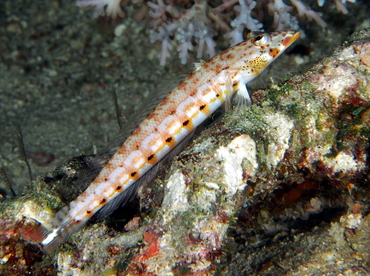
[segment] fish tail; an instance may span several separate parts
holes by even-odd
[[[51,227],[46,227],[45,225],[41,225],[36,231],[42,238],[40,244],[42,249],[45,253],[50,254],[54,252],[58,248],[60,244],[64,243],[69,237],[73,233],[77,231],[82,228],[85,223],[71,219],[68,215],[69,207],[65,207],[57,213],[53,219]]]

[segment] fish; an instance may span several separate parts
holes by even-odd
[[[167,95],[158,98],[159,104],[150,103],[147,107],[148,112],[140,114],[134,121],[141,121],[126,128],[126,132],[110,158],[87,189],[65,207],[56,213],[48,228],[42,224],[39,229],[42,233],[42,238],[40,244],[43,251],[47,253],[52,253],[74,233],[80,230],[95,213],[103,217],[110,214],[114,209],[125,204],[143,183],[149,181],[154,178],[159,166],[179,152],[189,139],[196,128],[221,106],[233,96],[240,97],[247,105],[252,103],[246,85],[250,81],[255,78],[300,36],[300,32],[287,30],[269,33],[254,33],[245,40],[206,61],[197,64],[193,72]]]

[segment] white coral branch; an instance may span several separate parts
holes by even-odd
[[[327,23],[321,18],[321,14],[314,11],[304,4],[299,0],[291,0],[292,3],[295,8],[296,8],[299,15],[299,17],[303,18],[305,15],[309,20],[311,19],[315,20],[321,27],[325,28],[327,25]]]

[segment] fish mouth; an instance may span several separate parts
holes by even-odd
[[[292,36],[288,36],[283,39],[282,44],[285,47],[287,47],[291,45],[294,41],[300,37],[300,33],[299,32],[295,32]]]

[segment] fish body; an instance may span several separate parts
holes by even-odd
[[[171,92],[154,108],[132,132],[106,164],[87,189],[66,207],[57,213],[52,223],[52,227],[45,232],[41,245],[46,252],[52,252],[72,234],[82,228],[93,215],[106,205],[128,196],[133,186],[137,184],[177,146],[198,126],[236,92],[250,104],[250,100],[246,84],[257,76],[293,42],[299,37],[299,33],[294,31],[281,31],[268,34],[261,33],[230,48],[208,60],[197,65],[196,70]]]

